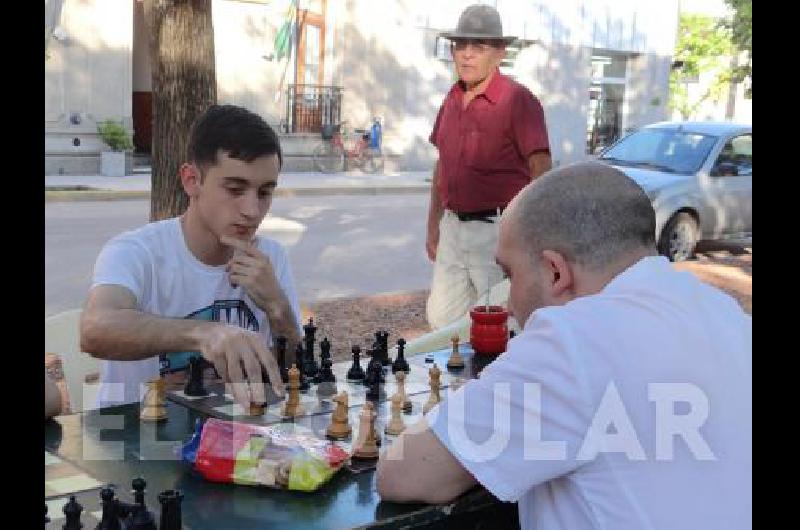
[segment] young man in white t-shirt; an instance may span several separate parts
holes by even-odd
[[[145,383],[160,374],[160,358],[167,364],[182,352],[199,352],[231,386],[236,401],[245,406],[266,401],[261,370],[263,366],[277,395],[284,394],[279,368],[271,348],[274,336],[286,336],[290,353],[300,339],[301,325],[293,278],[285,250],[276,242],[255,233],[270,207],[282,161],[278,136],[260,116],[234,105],[214,105],[194,122],[187,149],[187,161],[179,169],[180,179],[189,199],[188,209],[179,217],[154,222],[116,236],[105,245],[96,260],[93,283],[81,318],[81,349],[102,360],[98,407],[141,400]]]
[[[377,486],[382,498],[395,501],[447,502],[479,483],[503,501],[518,501],[520,527],[544,530],[740,529],[752,527],[752,321],[734,299],[685,272],[677,272],[655,249],[655,215],[648,197],[634,182],[613,167],[589,161],[550,171],[525,188],[502,215],[496,259],[511,281],[509,309],[525,328],[479,376],[454,392],[447,391],[444,401],[391,445],[378,463]]]

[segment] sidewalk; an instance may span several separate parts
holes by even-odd
[[[359,171],[327,174],[315,172],[280,173],[279,185],[276,191],[276,196],[351,194],[429,193],[431,171],[395,172],[383,174],[366,174]],[[151,183],[150,171],[142,172],[122,177],[49,175],[45,176],[45,200],[103,200],[149,198]]]

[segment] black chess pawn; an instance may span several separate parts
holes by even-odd
[[[205,366],[205,361],[201,357],[195,356],[189,357],[189,376],[184,388],[184,393],[188,396],[204,396],[208,395],[208,391],[205,388],[203,378]]]
[[[307,324],[303,326],[305,334],[304,340],[305,344],[305,351],[313,357],[314,352],[315,334],[318,328],[314,325],[313,318],[309,318],[309,320]]]
[[[121,530],[119,506],[114,497],[115,493],[111,487],[107,487],[100,490],[100,494],[102,507],[102,517],[100,522],[96,528],[96,530]]]
[[[277,336],[274,341],[275,345],[276,355],[280,371],[281,377],[283,383],[288,383],[288,371],[286,359],[287,347],[287,338],[284,336]]]
[[[299,391],[307,391],[310,387],[308,379],[305,370],[306,369],[305,362],[305,356],[303,348],[302,342],[298,342],[295,354],[295,363],[297,368],[299,372]]]
[[[167,490],[162,492],[157,496],[161,506],[159,530],[183,530],[182,524],[181,505],[184,496],[180,491],[174,490]]]
[[[157,530],[155,520],[152,513],[148,511],[145,505],[145,490],[146,484],[145,480],[139,477],[132,480],[132,486],[135,502],[132,510],[124,523],[124,530]]]
[[[396,373],[398,371],[403,371],[407,373],[411,370],[408,363],[404,356],[404,350],[406,342],[402,337],[397,340],[397,355],[395,360],[392,365],[392,373]]]
[[[66,521],[63,526],[63,530],[79,530],[83,528],[83,525],[80,520],[81,514],[83,507],[76,500],[75,495],[70,495],[68,503],[65,504],[62,509],[65,516]]]
[[[509,338],[512,339],[516,336],[516,334],[515,330],[511,329],[509,333]]]
[[[48,507],[46,503],[45,503],[44,507],[45,517],[45,524],[49,523],[50,521],[49,517],[47,517],[48,509]]]
[[[359,346],[353,346],[352,349],[353,364],[348,371],[347,375],[347,379],[353,381],[359,381],[365,379],[365,373],[363,369],[360,364],[360,354],[361,350]]]

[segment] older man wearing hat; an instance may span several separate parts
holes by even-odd
[[[451,41],[451,52],[459,78],[447,95],[438,113],[429,140],[438,148],[439,158],[434,168],[427,227],[426,250],[435,267],[427,308],[427,317],[432,328],[438,329],[462,317],[491,287],[502,279],[502,272],[494,261],[493,252],[497,242],[497,220],[499,214],[519,191],[532,180],[551,168],[550,150],[543,109],[537,98],[524,86],[500,73],[499,67],[505,55],[505,47],[516,38],[504,36],[499,13],[489,5],[471,5],[462,12],[455,30],[441,35]]]

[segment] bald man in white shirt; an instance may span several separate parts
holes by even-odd
[[[452,392],[418,424],[411,427],[382,455],[378,465],[378,491],[384,500],[447,503],[478,483],[503,501],[518,501],[522,529],[735,529],[752,528],[752,321],[733,298],[686,272],[677,272],[655,249],[655,216],[651,203],[640,187],[618,170],[594,161],[553,169],[525,188],[503,213],[496,259],[511,281],[509,308],[524,329],[477,379]]]

